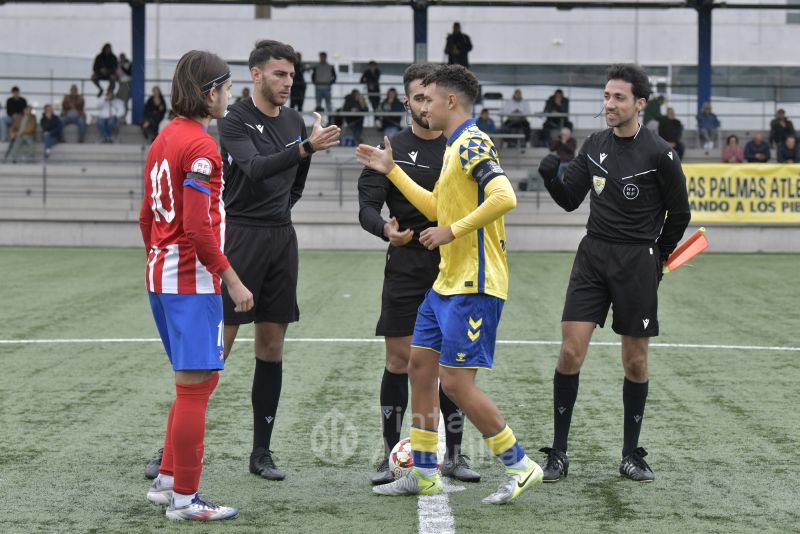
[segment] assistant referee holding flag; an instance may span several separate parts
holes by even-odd
[[[638,443],[649,385],[647,363],[649,338],[658,335],[657,294],[663,264],[682,237],[691,217],[685,179],[678,156],[669,144],[638,123],[638,114],[645,107],[651,92],[647,75],[637,65],[613,65],[608,69],[604,97],[604,111],[609,129],[592,134],[584,144],[577,158],[570,163],[562,179],[557,178],[559,158],[549,154],[540,164],[539,171],[552,198],[567,211],[573,211],[590,194],[590,214],[587,224],[587,232],[578,249],[570,277],[562,319],[562,344],[554,379],[554,438],[552,447],[541,449],[547,456],[544,474],[544,482],[555,482],[568,475],[567,441],[573,409],[577,395],[580,371],[595,327],[604,325],[609,308],[613,304],[613,330],[621,336],[621,353],[625,376],[623,386],[624,434],[620,474],[635,481],[646,482],[654,480],[654,472],[643,458],[648,454]]]

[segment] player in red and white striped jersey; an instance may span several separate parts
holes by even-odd
[[[146,285],[155,322],[175,373],[176,397],[169,412],[160,471],[146,495],[151,502],[168,505],[165,516],[173,520],[215,520],[235,517],[239,510],[214,504],[200,498],[197,493],[202,469],[206,407],[219,379],[217,371],[223,369],[223,316],[220,280],[224,281],[238,311],[246,311],[253,307],[253,296],[242,283],[222,252],[224,211],[220,196],[222,185],[222,163],[216,144],[206,131],[211,119],[223,117],[230,97],[230,74],[227,63],[209,52],[190,51],[178,61],[172,84],[172,108],[179,116],[163,129],[150,148],[145,167],[145,192],[140,213],[140,227],[147,254]]]

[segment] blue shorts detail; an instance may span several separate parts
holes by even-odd
[[[450,367],[481,368],[491,369],[495,349],[496,333],[504,304],[502,299],[487,294],[464,294],[445,296],[437,293],[431,289],[427,292],[424,300],[419,309],[412,339],[412,345],[416,347],[429,348],[440,353],[439,364]]]
[[[174,370],[220,370],[224,368],[223,351],[223,315],[221,294],[167,294],[148,292],[149,300],[158,331]]]

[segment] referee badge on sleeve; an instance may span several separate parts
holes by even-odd
[[[606,178],[594,175],[593,178],[593,186],[595,191],[597,195],[601,194],[605,186]]]

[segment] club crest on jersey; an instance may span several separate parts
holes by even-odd
[[[639,194],[639,188],[635,184],[629,183],[624,185],[622,191],[625,198],[629,200],[633,200],[637,198]]]
[[[196,158],[192,163],[191,168],[191,172],[201,174],[208,176],[212,174],[212,167],[211,163],[208,159],[204,158]]]
[[[593,186],[595,191],[597,195],[600,195],[604,189],[606,182],[606,178],[594,175],[593,178]]]

